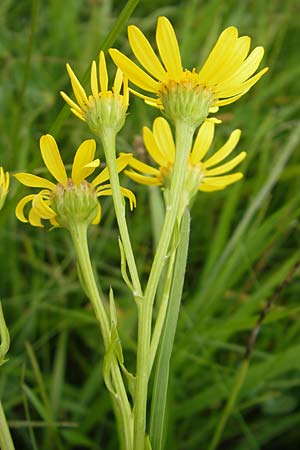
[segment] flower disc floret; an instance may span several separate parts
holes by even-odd
[[[95,139],[87,140],[82,143],[77,150],[72,165],[71,177],[68,177],[55,140],[51,135],[43,135],[40,140],[40,147],[43,160],[47,168],[57,183],[48,180],[34,174],[20,173],[15,174],[16,179],[26,186],[42,189],[37,193],[27,195],[18,202],[16,209],[16,216],[21,221],[39,227],[43,227],[42,219],[49,220],[54,227],[69,227],[74,223],[99,224],[101,217],[101,206],[97,197],[113,194],[109,182],[109,174],[107,168],[103,169],[90,183],[85,179],[91,175],[100,164],[99,159],[94,159],[96,147]],[[125,154],[117,160],[117,168],[119,172],[127,166],[133,155]],[[135,205],[135,196],[129,189],[121,188],[122,194],[129,199],[131,210]],[[31,205],[27,217],[24,212],[27,203]]]
[[[222,163],[234,150],[239,140],[241,132],[237,129],[232,132],[229,138],[224,145],[215,152],[209,158],[205,159],[213,141],[216,119],[208,119],[203,123],[198,132],[189,156],[186,172],[184,187],[188,197],[190,199],[199,191],[209,192],[221,190],[241,179],[244,175],[240,172],[227,174],[233,169],[246,157],[246,152],[242,152],[227,162]],[[142,184],[161,186],[167,189],[170,187],[172,176],[175,157],[175,144],[169,124],[164,118],[160,117],[154,120],[153,131],[147,127],[143,127],[143,135],[145,146],[153,160],[158,164],[158,168],[153,167],[134,158],[129,162],[130,170],[125,170],[125,174],[135,181]]]
[[[108,73],[104,54],[101,50],[99,57],[99,62],[98,69],[95,61],[92,62],[90,79],[91,95],[88,96],[69,64],[66,65],[71,82],[73,90],[77,103],[76,103],[65,93],[60,91],[63,98],[71,108],[72,113],[87,123],[92,132],[96,135],[100,135],[105,128],[113,128],[116,133],[122,128],[126,117],[129,99],[128,82],[126,77],[124,77],[120,69],[117,69],[113,85],[110,91],[108,87]]]
[[[118,50],[110,49],[111,56],[115,63],[133,84],[145,91],[155,95],[150,97],[141,92],[131,91],[150,104],[164,110],[169,115],[169,100],[170,92],[175,92],[173,86],[177,86],[179,96],[182,89],[198,93],[202,92],[206,100],[203,107],[198,116],[208,114],[208,110],[215,112],[218,107],[234,102],[247,92],[261,77],[269,68],[265,68],[254,75],[263,57],[264,51],[263,47],[257,47],[249,54],[251,39],[247,36],[238,37],[238,30],[232,26],[224,29],[200,71],[183,69],[179,48],[174,29],[166,17],[159,17],[156,32],[156,40],[159,56],[157,56],[148,40],[136,26],[131,25],[128,29],[128,37],[131,48],[137,60],[143,68],[141,68]],[[179,112],[182,113],[183,104]],[[174,120],[173,114],[170,119]]]

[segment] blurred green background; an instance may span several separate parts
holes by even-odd
[[[201,450],[207,449],[242,360],[248,337],[267,301],[286,278],[299,259],[300,235],[299,225],[300,171],[299,145],[300,3],[296,0],[226,0],[145,1],[141,0],[128,21],[116,33],[114,45],[129,54],[126,30],[127,23],[136,23],[153,42],[157,17],[166,14],[175,26],[185,67],[200,67],[220,32],[228,25],[236,25],[241,35],[251,35],[253,46],[264,45],[266,52],[263,64],[271,69],[252,90],[236,103],[222,108],[217,116],[223,120],[216,133],[214,148],[220,146],[235,127],[243,130],[238,150],[248,150],[248,156],[242,167],[246,179],[220,193],[199,194],[192,211],[192,230],[183,303],[173,356],[168,412],[169,422],[165,448],[175,450]],[[103,348],[91,309],[79,285],[69,236],[65,230],[36,229],[16,221],[14,211],[16,201],[28,192],[12,180],[9,197],[0,217],[0,295],[12,340],[8,363],[0,369],[0,393],[17,449],[27,450],[82,449],[115,450],[118,446],[110,400],[103,383],[101,371]],[[64,161],[70,164],[75,150],[82,140],[91,137],[87,127],[68,113],[59,94],[60,90],[71,91],[64,63],[69,62],[81,80],[127,3],[106,0],[0,0],[0,165],[11,171],[30,171],[43,176],[44,170],[38,146],[39,136],[51,130],[57,139]],[[224,432],[219,450],[295,450],[300,447],[300,283],[298,272],[282,291],[263,325],[240,396]],[[121,278],[116,226],[110,198],[103,200],[103,221],[90,230],[90,246],[101,289],[106,297],[111,284],[117,299],[122,342],[128,366],[134,370],[136,323],[135,307]],[[127,217],[140,272],[145,280],[150,267],[153,247],[161,219],[159,196],[157,191],[134,185],[123,179],[136,192],[139,207]],[[132,99],[128,119],[118,139],[118,151],[143,151],[139,138],[143,124],[150,126],[157,113],[138,99]],[[98,154],[103,161],[102,149],[98,145]]]

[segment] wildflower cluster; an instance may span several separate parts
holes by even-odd
[[[244,173],[233,171],[246,157],[245,150],[232,157],[242,132],[236,128],[220,148],[212,150],[216,125],[222,121],[210,116],[223,106],[237,101],[257,82],[269,68],[265,68],[256,73],[264,54],[263,47],[257,47],[249,54],[251,39],[247,36],[239,37],[237,29],[232,26],[223,31],[201,69],[184,69],[174,28],[166,17],[159,17],[156,31],[157,55],[143,33],[135,26],[128,26],[129,43],[139,65],[116,49],[110,49],[109,53],[117,67],[113,83],[110,90],[105,54],[100,51],[98,68],[94,60],[91,66],[90,85],[91,95],[87,94],[71,67],[67,63],[67,69],[76,101],[64,92],[60,93],[75,116],[86,123],[93,134],[103,145],[106,167],[95,175],[100,166],[100,160],[96,157],[96,141],[90,138],[81,143],[75,154],[70,175],[68,175],[54,137],[48,134],[41,137],[40,148],[43,161],[54,180],[49,180],[34,174],[18,173],[14,176],[25,186],[39,190],[20,199],[15,212],[19,220],[37,227],[43,227],[43,220],[49,221],[52,227],[69,228],[77,257],[80,279],[93,306],[101,331],[105,349],[104,380],[112,396],[120,430],[123,450],[148,450],[163,428],[163,421],[159,431],[152,427],[149,438],[147,422],[148,382],[167,316],[176,306],[169,302],[177,249],[178,233],[195,196],[200,191],[206,193],[222,190],[241,179]],[[138,325],[136,373],[132,376],[126,368],[117,329],[117,321],[114,294],[110,292],[110,309],[105,308],[95,280],[87,244],[87,227],[91,224],[99,224],[101,217],[101,206],[98,198],[103,196],[112,196],[120,236],[121,264],[122,275],[137,305]],[[124,170],[128,178],[138,183],[151,186],[160,186],[164,193],[166,209],[164,221],[146,285],[142,288],[127,226],[124,198],[128,198],[131,210],[136,205],[135,196],[129,189],[120,186],[118,174]],[[155,164],[146,164],[130,153],[116,153],[116,136],[125,123],[130,92],[144,100],[146,104],[154,107],[165,116],[154,119],[153,128],[143,127],[144,146]],[[6,196],[9,180],[0,167],[0,208]],[[165,283],[157,317],[153,315],[154,302],[159,295],[158,285],[160,281]],[[130,379],[130,396],[123,377]],[[168,265],[165,280],[162,276],[164,264]],[[168,379],[168,374],[163,374],[157,383]],[[140,91],[133,89],[130,84],[135,85]]]

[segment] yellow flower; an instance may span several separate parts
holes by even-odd
[[[203,161],[210,148],[214,135],[215,119],[208,119],[203,124],[199,130],[190,153],[186,173],[184,189],[190,193],[189,195],[190,199],[198,190],[208,192],[221,190],[242,178],[243,174],[239,172],[231,174],[227,174],[239,164],[246,156],[246,152],[242,152],[229,161],[221,164],[232,152],[236,146],[239,140],[241,132],[237,129],[232,132],[226,143],[211,156],[207,160]],[[168,187],[171,181],[175,155],[175,146],[171,130],[167,121],[164,118],[160,117],[154,120],[153,131],[146,127],[143,128],[143,137],[146,148],[153,160],[158,163],[159,167],[158,169],[132,158],[129,163],[131,170],[126,170],[125,174],[138,183]]]
[[[0,165],[0,210],[1,210],[5,202],[9,187],[10,178],[9,176],[9,172],[4,172],[3,166],[2,168]]]
[[[156,32],[156,41],[160,59],[156,55],[149,42],[144,35],[137,27],[132,25],[128,27],[128,34],[130,45],[135,56],[145,71],[116,49],[110,49],[110,54],[115,63],[133,84],[144,90],[156,95],[154,98],[132,91],[152,105],[165,110],[168,106],[168,94],[177,89],[200,91],[205,97],[209,112],[215,112],[217,107],[234,102],[249,90],[269,68],[265,68],[253,76],[263,57],[264,51],[263,47],[256,47],[248,56],[251,39],[247,36],[238,37],[238,30],[232,26],[223,31],[200,71],[183,69],[179,47],[173,27],[166,17],[159,17]],[[188,101],[185,106],[189,107]]]
[[[36,175],[25,173],[19,173],[15,174],[16,179],[26,186],[43,189],[37,193],[28,195],[21,199],[16,208],[16,217],[23,222],[28,222],[34,226],[43,227],[41,219],[49,219],[52,225],[67,227],[69,222],[76,221],[98,224],[101,218],[101,207],[97,197],[112,195],[111,185],[103,183],[109,180],[108,168],[103,169],[90,183],[85,179],[93,173],[100,163],[99,159],[94,159],[96,147],[95,139],[85,140],[76,151],[72,167],[71,177],[69,179],[55,140],[50,134],[40,137],[40,147],[43,160],[50,173],[56,180],[56,184],[46,179]],[[122,171],[127,166],[132,154],[126,154],[117,159],[118,172]],[[122,194],[129,199],[131,210],[135,205],[135,195],[127,189],[121,188]],[[27,218],[24,213],[24,207],[31,202],[31,207]]]
[[[123,75],[120,69],[117,69],[112,89],[108,90],[108,76],[105,58],[103,51],[101,51],[99,57],[98,75],[97,71],[96,61],[92,61],[90,81],[92,95],[88,96],[68,63],[66,66],[71,82],[73,90],[77,103],[74,102],[68,95],[61,91],[61,94],[63,98],[71,108],[71,111],[82,120],[87,122],[92,132],[98,135],[103,126],[114,127],[118,131],[122,128],[125,119],[129,101],[128,81]],[[123,92],[121,95],[122,85],[123,87]]]

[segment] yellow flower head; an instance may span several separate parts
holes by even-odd
[[[97,135],[101,134],[102,128],[107,127],[114,128],[117,133],[120,130],[124,123],[128,106],[129,99],[128,82],[126,77],[124,77],[120,69],[117,69],[113,86],[110,91],[108,87],[108,76],[105,58],[103,51],[100,51],[98,73],[97,75],[97,66],[95,61],[92,62],[90,82],[92,94],[88,96],[68,63],[66,66],[71,82],[73,90],[77,103],[75,103],[66,93],[60,92],[63,98],[71,108],[71,111],[82,120],[87,122],[92,132]],[[123,85],[123,94],[121,92]]]
[[[76,151],[72,167],[71,177],[69,179],[55,140],[50,134],[40,137],[40,147],[43,160],[50,173],[55,179],[56,183],[36,175],[25,173],[18,173],[14,176],[25,186],[43,189],[37,193],[28,195],[21,199],[16,208],[16,217],[23,222],[28,222],[34,226],[43,227],[41,219],[48,219],[53,226],[60,226],[68,228],[73,223],[98,224],[101,218],[101,207],[97,197],[113,194],[109,183],[102,184],[110,179],[107,167],[94,178],[92,182],[88,182],[86,178],[93,173],[100,163],[99,159],[94,159],[96,144],[93,139],[84,141]],[[119,173],[127,166],[132,155],[127,154],[117,158],[117,166]],[[122,194],[129,199],[131,210],[135,205],[135,195],[127,189],[121,188]],[[31,202],[28,218],[24,215],[24,207]]]
[[[144,90],[156,95],[154,98],[132,91],[150,104],[164,110],[167,115],[174,120],[181,114],[181,118],[191,114],[196,114],[198,105],[198,115],[207,117],[209,111],[214,113],[218,107],[234,102],[249,90],[269,68],[265,68],[253,76],[262,59],[264,52],[263,47],[256,47],[248,56],[251,39],[247,36],[238,37],[238,30],[232,26],[223,31],[200,71],[183,69],[179,47],[173,27],[166,17],[159,17],[156,32],[156,41],[160,59],[156,55],[149,42],[144,35],[137,27],[132,25],[128,27],[128,34],[130,45],[135,56],[145,71],[116,49],[111,49],[110,54],[115,63],[133,84]],[[174,107],[174,95],[181,98]],[[192,90],[194,97],[190,94]]]
[[[3,166],[2,168],[0,165],[0,210],[1,210],[5,202],[9,187],[10,178],[9,176],[9,172],[4,172]]]
[[[211,156],[204,161],[203,160],[208,152],[212,143],[214,135],[215,119],[208,119],[202,125],[199,130],[190,153],[186,173],[184,190],[188,193],[188,197],[192,198],[198,190],[208,192],[221,190],[242,178],[243,174],[239,172],[231,174],[226,174],[236,167],[246,156],[246,152],[242,152],[229,161],[221,164],[232,152],[236,146],[239,140],[241,132],[237,129],[233,131],[225,144]],[[146,148],[153,160],[158,163],[159,168],[155,168],[132,158],[129,163],[131,170],[126,170],[125,174],[135,181],[142,184],[169,187],[172,176],[173,168],[175,157],[175,146],[171,130],[167,121],[164,118],[160,117],[154,120],[153,131],[146,127],[143,128],[143,137]]]

